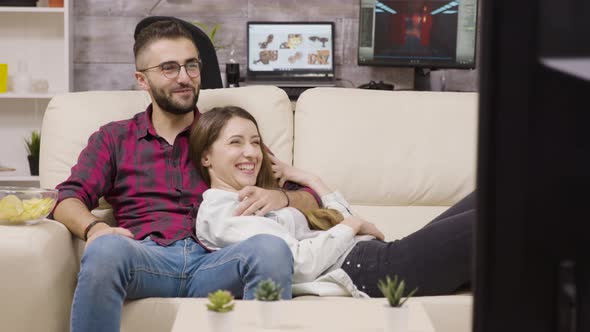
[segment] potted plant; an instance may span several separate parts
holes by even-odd
[[[277,304],[281,297],[282,289],[279,284],[276,283],[271,279],[260,281],[255,291],[255,297],[259,304],[259,317],[260,325],[264,328],[275,328],[278,326],[280,319]]]
[[[231,302],[235,299],[229,291],[223,290],[218,290],[213,293],[208,293],[208,298],[210,302],[206,304],[209,313],[208,318],[211,331],[226,332],[231,332],[233,324],[233,311],[235,303]]]
[[[31,175],[39,175],[39,165],[40,143],[40,133],[37,131],[33,131],[30,138],[25,138],[25,144],[28,155],[27,157],[28,159],[30,171]]]
[[[408,323],[409,311],[407,306],[403,306],[408,299],[416,292],[418,288],[416,288],[407,294],[404,300],[405,283],[404,279],[398,282],[398,277],[396,274],[392,280],[388,275],[385,281],[381,280],[378,281],[378,287],[383,294],[387,299],[389,304],[385,308],[385,324],[386,328],[385,331],[397,331],[401,332],[408,331]]]
[[[208,26],[208,25],[197,21],[191,22],[198,27],[208,36],[212,43],[215,50],[217,51],[221,49],[225,48],[225,46],[219,44],[219,40],[214,39],[216,38],[217,33],[221,28],[221,24],[218,23],[212,26]]]

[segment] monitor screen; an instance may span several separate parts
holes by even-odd
[[[404,66],[438,68],[475,68],[475,60],[477,19],[477,0],[434,0],[430,1],[412,0],[361,0],[359,24],[358,65]]]
[[[248,22],[247,32],[248,66],[248,76],[333,76],[334,70],[334,34],[332,22]]]

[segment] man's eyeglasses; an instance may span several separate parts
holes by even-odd
[[[196,78],[200,76],[201,65],[201,61],[198,59],[188,60],[183,66],[174,61],[165,62],[155,66],[139,70],[139,72],[143,72],[154,69],[158,68],[165,77],[169,79],[175,79],[179,74],[181,67],[184,67],[186,72],[188,76],[192,78]]]

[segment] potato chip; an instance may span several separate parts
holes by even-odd
[[[13,195],[8,195],[1,199],[0,200],[0,220],[8,220],[16,217],[23,213],[24,209],[23,203],[17,196]]]

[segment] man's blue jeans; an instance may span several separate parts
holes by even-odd
[[[210,254],[191,238],[177,241],[167,247],[160,246],[148,238],[138,241],[118,235],[105,235],[96,239],[86,250],[82,258],[78,281],[72,306],[71,331],[116,331],[120,330],[121,312],[124,299],[135,299],[149,297],[206,297],[209,293],[220,289],[229,290],[236,298],[253,299],[255,288],[259,281],[270,278],[279,283],[283,288],[282,298],[291,299],[291,278],[293,270],[293,259],[289,248],[282,239],[269,235],[258,235],[241,242]]]

